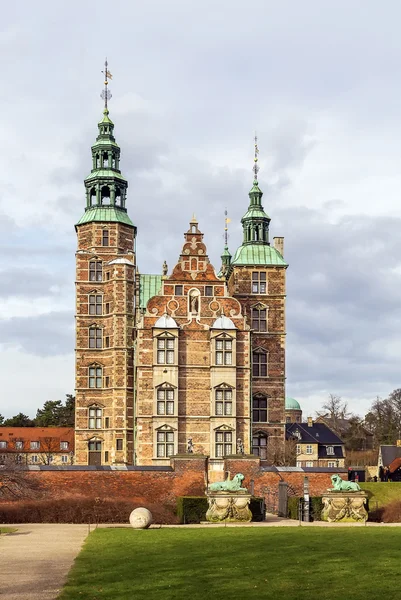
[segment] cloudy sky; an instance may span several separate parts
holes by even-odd
[[[301,401],[305,414],[312,414],[332,392],[342,396],[356,413],[363,414],[377,395],[384,396],[400,385],[401,326],[401,39],[399,32],[401,5],[397,0],[378,1],[266,0],[172,0],[76,1],[21,0],[2,7],[0,46],[2,58],[0,189],[0,351],[1,413],[8,417],[21,411],[33,416],[45,400],[62,398],[74,389],[74,255],[76,243],[74,224],[84,211],[84,180],[91,168],[90,147],[95,138],[101,113],[102,64],[106,54],[113,77],[110,109],[122,155],[122,169],[129,182],[129,214],[138,227],[138,260],[141,272],[160,272],[164,258],[172,268],[177,258],[189,219],[195,211],[214,265],[219,267],[225,206],[231,218],[230,245],[232,253],[241,242],[240,218],[246,210],[251,179],[253,131],[258,131],[264,207],[272,218],[271,235],[285,235],[285,256],[288,262],[287,345],[287,393]]]

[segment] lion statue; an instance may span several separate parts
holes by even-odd
[[[334,488],[328,488],[328,491],[334,491],[339,492],[344,491],[353,492],[360,491],[361,489],[358,483],[350,481],[345,481],[338,475],[340,474],[336,474],[331,476],[331,480]]]
[[[225,481],[220,482],[216,482],[209,485],[209,491],[217,492],[217,491],[240,492],[247,492],[246,488],[240,487],[244,479],[244,475],[238,472],[231,481],[229,474]]]

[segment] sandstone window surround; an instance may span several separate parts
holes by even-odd
[[[268,352],[263,349],[255,349],[252,354],[252,371],[253,377],[268,377]]]
[[[168,458],[174,454],[174,430],[166,430],[164,431],[157,431],[156,438],[156,454],[157,458]]]
[[[98,260],[91,260],[89,263],[89,281],[102,281],[102,261]]]
[[[233,389],[230,387],[220,387],[215,389],[215,416],[233,416]]]
[[[174,292],[175,296],[182,296],[183,294],[183,285],[175,285],[174,290]]]
[[[89,314],[90,315],[102,315],[103,313],[103,295],[98,293],[90,293],[88,298]]]
[[[102,246],[107,247],[109,246],[109,230],[107,229],[103,229],[102,232]]]
[[[267,277],[266,272],[252,272],[252,293],[255,294],[266,294],[267,292]]]
[[[102,366],[95,364],[88,366],[88,388],[103,388],[103,370]]]
[[[103,345],[103,329],[94,324],[89,327],[88,332],[88,347],[91,349],[102,349]]]
[[[264,333],[268,331],[268,307],[265,305],[259,303],[251,308],[251,328],[255,331]]]
[[[215,433],[215,454],[216,458],[221,458],[225,456],[229,455],[233,453],[233,430],[228,431],[218,430]]]
[[[266,433],[262,432],[254,432],[252,439],[252,455],[259,456],[261,460],[267,460],[267,455],[268,437]]]
[[[156,336],[156,363],[160,365],[171,365],[175,364],[176,348],[176,339],[173,335],[166,333]]]
[[[205,296],[210,297],[212,297],[214,294],[214,289],[212,285],[206,285],[205,288]]]
[[[102,416],[103,412],[101,407],[95,405],[88,407],[88,428],[91,429],[102,429]]]
[[[169,416],[174,415],[175,411],[174,400],[175,402],[175,388],[167,384],[164,384],[156,389],[156,415],[165,415]]]
[[[252,403],[252,420],[255,424],[257,422],[268,423],[268,398],[266,395],[258,393],[253,396]]]
[[[224,334],[215,338],[214,337],[215,350],[214,354],[215,356],[215,366],[231,366],[235,364],[233,360],[234,342],[233,338],[232,338],[226,334]]]

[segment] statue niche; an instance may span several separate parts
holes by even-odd
[[[188,300],[189,302],[189,312],[193,314],[198,315],[199,313],[199,290],[194,289],[190,291]]]

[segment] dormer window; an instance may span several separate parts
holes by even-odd
[[[327,455],[334,455],[334,447],[332,446],[327,446]]]

